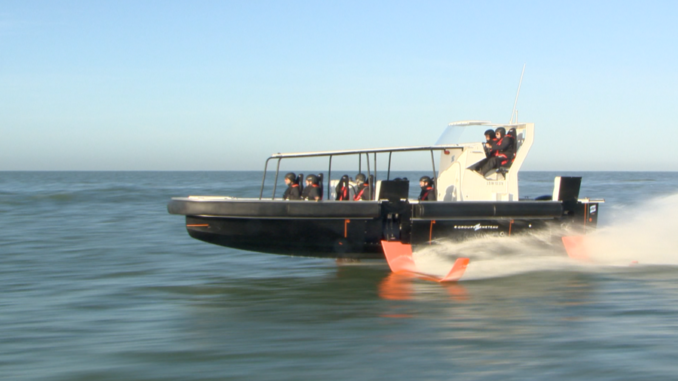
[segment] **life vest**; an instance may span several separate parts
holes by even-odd
[[[510,163],[512,163],[515,158],[515,140],[514,136],[510,135],[510,130],[507,134],[500,139],[497,140],[496,145],[497,149],[494,156],[501,160],[499,164],[500,166],[504,166]],[[503,151],[499,151],[499,148],[503,142],[505,138],[510,138],[510,143],[508,147]]]
[[[341,185],[343,186],[339,189],[338,194],[337,200],[340,201],[348,200],[348,187],[344,186],[346,185]]]
[[[368,190],[369,185],[368,183],[364,183],[362,188],[359,193],[354,196],[354,201],[358,201],[362,199],[363,193],[364,193],[367,188]]]
[[[350,200],[349,191],[348,180],[348,176],[344,175],[339,181],[335,189],[336,191],[336,200],[339,201],[348,201]]]
[[[494,151],[492,156],[499,156],[499,152],[498,148],[501,144],[503,141],[503,137],[500,139],[495,139],[493,140],[493,144],[496,149]]]
[[[430,192],[433,188],[430,186],[425,188],[425,193],[424,193],[421,195],[419,200],[422,201],[427,200],[428,196]]]

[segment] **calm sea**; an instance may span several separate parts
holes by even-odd
[[[488,248],[475,270],[472,258],[468,279],[448,286],[421,280],[395,280],[383,262],[339,266],[330,260],[260,254],[210,245],[188,237],[182,217],[167,214],[166,205],[171,196],[204,195],[258,196],[262,172],[0,172],[0,380],[566,380],[603,380],[678,379],[678,201],[678,173],[607,172],[562,173],[528,172],[521,174],[521,196],[550,195],[554,175],[583,175],[582,196],[606,198],[601,206],[600,233],[592,247],[595,263],[573,264],[557,252],[509,243],[497,245],[497,251],[511,251],[510,261]],[[418,173],[402,174],[417,179]]]

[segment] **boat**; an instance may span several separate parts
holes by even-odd
[[[344,259],[387,259],[393,270],[417,272],[412,262],[412,253],[418,246],[488,237],[513,237],[539,231],[569,231],[580,235],[597,226],[600,199],[579,198],[581,177],[555,177],[553,194],[535,199],[519,198],[518,175],[533,144],[535,123],[497,124],[485,121],[462,121],[449,124],[439,141],[435,145],[292,153],[276,153],[266,158],[259,198],[237,198],[226,196],[193,196],[172,198],[168,205],[169,214],[184,215],[186,228],[190,237],[214,244],[249,251],[287,255]],[[279,194],[280,164],[284,159],[327,158],[327,173],[321,173],[323,199],[319,201],[293,201],[281,199]],[[446,143],[443,137],[467,127],[502,128],[513,133],[515,157],[509,166],[481,174],[474,170],[486,156],[482,142],[460,143]],[[405,152],[430,152],[436,201],[420,201],[409,193],[409,180],[391,177],[391,157]],[[333,158],[357,155],[361,172],[363,157],[366,164],[370,201],[339,201],[335,199],[335,188],[344,171],[332,171]],[[272,160],[276,165],[272,194],[264,197],[269,164]],[[469,260],[460,260],[448,275],[438,280],[457,280]],[[377,155],[389,157],[385,170],[377,171]],[[574,248],[575,244],[565,238],[565,247]]]

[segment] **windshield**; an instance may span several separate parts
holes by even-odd
[[[479,142],[485,142],[484,132],[489,129],[495,130],[498,127],[503,126],[507,131],[513,125],[504,125],[494,124],[484,121],[463,121],[459,122],[450,123],[443,132],[434,145],[474,143]]]

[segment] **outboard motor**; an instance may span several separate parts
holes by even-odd
[[[405,244],[410,242],[412,209],[408,201],[409,187],[409,181],[398,178],[392,180],[382,180],[380,188],[380,193],[377,200],[387,200],[382,202],[383,233],[383,238],[388,241],[400,241]]]
[[[576,177],[556,176],[554,183],[554,189],[552,197],[553,201],[558,201],[562,202],[563,210],[563,216],[570,218],[574,225],[584,227],[586,223],[587,216],[586,204],[582,204],[578,199],[581,183],[581,177]]]

